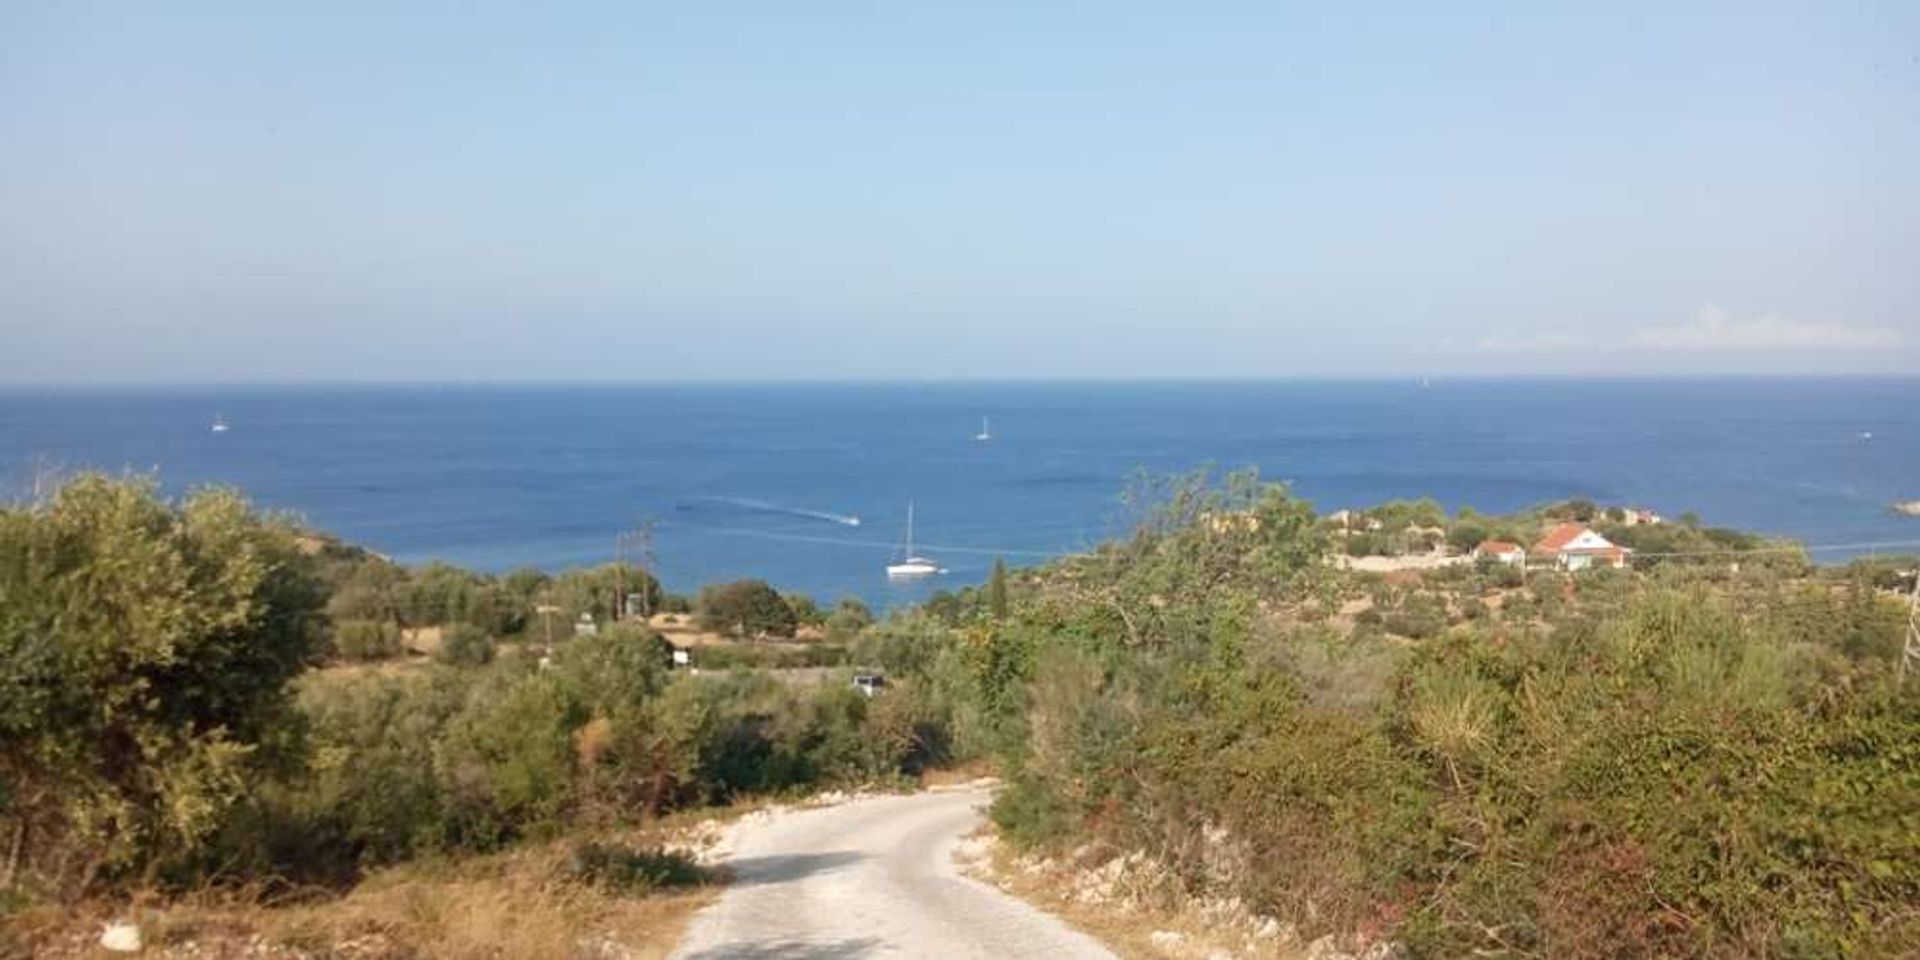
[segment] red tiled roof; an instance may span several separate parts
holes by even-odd
[[[1548,530],[1535,545],[1533,551],[1539,553],[1558,553],[1569,543],[1587,531],[1587,526],[1577,522],[1563,522]]]
[[[1623,558],[1632,551],[1611,543],[1604,547],[1592,548],[1582,548],[1565,551],[1570,554],[1612,558]]]

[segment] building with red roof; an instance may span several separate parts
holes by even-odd
[[[1490,539],[1483,541],[1472,550],[1472,556],[1475,560],[1488,559],[1513,565],[1523,565],[1527,557],[1525,549],[1517,543],[1507,541]]]
[[[1631,551],[1613,543],[1583,524],[1575,522],[1563,522],[1549,528],[1530,550],[1531,554],[1538,559],[1550,559],[1564,570],[1580,570],[1598,566],[1622,568],[1627,565]]]

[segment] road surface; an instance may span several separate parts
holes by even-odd
[[[996,960],[1010,957],[1115,960],[1102,946],[1052,917],[958,872],[951,857],[956,843],[979,824],[989,794],[984,788],[859,799],[825,808],[781,812],[764,821],[746,821],[736,827],[728,860],[735,878],[720,900],[697,916],[675,957],[684,960],[849,960],[853,958],[915,957]]]

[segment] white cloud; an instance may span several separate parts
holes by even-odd
[[[1496,335],[1483,337],[1473,343],[1473,352],[1488,354],[1534,354],[1567,352],[1584,349],[1591,345],[1591,341],[1582,335],[1565,332],[1548,332],[1535,334],[1513,335]]]
[[[1776,350],[1859,350],[1899,346],[1901,335],[1890,328],[1858,326],[1835,321],[1802,321],[1770,316],[1738,320],[1721,307],[1710,304],[1702,307],[1694,320],[1673,326],[1644,328],[1629,335],[1624,343],[1631,349],[1662,352],[1700,352]]]

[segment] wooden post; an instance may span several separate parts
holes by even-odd
[[[1920,569],[1916,569],[1914,585],[1910,593],[1909,614],[1907,629],[1900,668],[1900,676],[1903,681],[1916,667],[1920,667]]]

